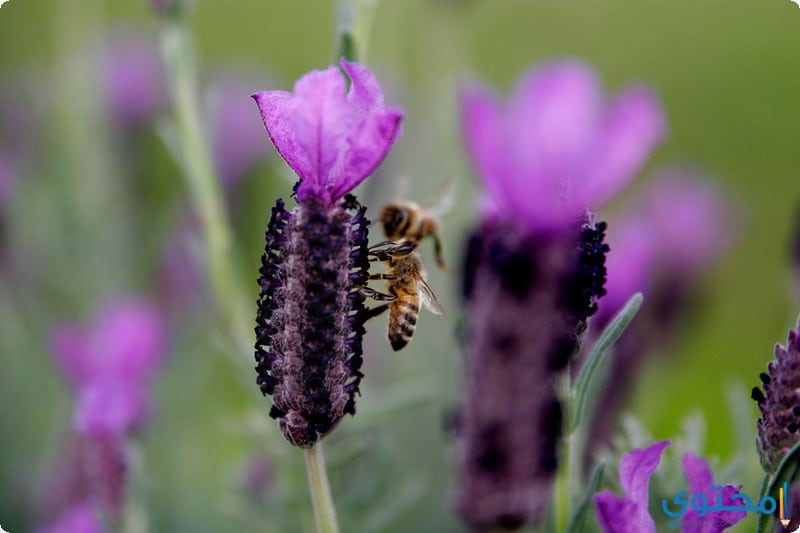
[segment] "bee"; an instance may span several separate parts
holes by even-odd
[[[367,311],[367,319],[379,315],[388,309],[390,312],[388,326],[388,339],[394,351],[398,351],[409,343],[414,333],[421,305],[425,307],[435,314],[444,314],[441,305],[424,278],[424,268],[420,257],[416,250],[418,240],[405,238],[398,241],[385,241],[369,248],[370,260],[385,262],[387,272],[368,276],[372,280],[382,280],[386,282],[386,293],[382,293],[368,287],[362,287],[362,294],[384,303]]]
[[[413,202],[400,201],[387,204],[381,209],[378,220],[382,225],[386,238],[392,241],[398,241],[405,240],[417,243],[424,238],[430,236],[434,242],[434,251],[437,264],[442,270],[448,270],[442,251],[442,245],[438,233],[438,221],[433,212],[426,209]]]

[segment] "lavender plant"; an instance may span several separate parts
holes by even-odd
[[[150,413],[150,386],[163,362],[166,351],[166,334],[162,327],[159,311],[146,301],[128,298],[115,301],[98,311],[93,323],[86,329],[65,323],[59,324],[52,334],[53,353],[64,376],[76,390],[76,403],[72,427],[81,440],[81,466],[88,490],[83,499],[73,502],[79,506],[89,506],[116,522],[121,520],[131,475],[128,442],[144,425]]]
[[[757,422],[758,434],[757,446],[763,469],[768,473],[775,473],[783,460],[792,449],[800,443],[800,350],[799,329],[790,330],[786,346],[777,344],[775,348],[775,360],[769,363],[767,373],[760,373],[761,387],[753,387],[752,398],[757,402],[761,417]]]
[[[619,483],[625,494],[622,498],[609,491],[602,491],[594,496],[598,521],[605,533],[656,533],[655,523],[648,509],[650,496],[648,488],[650,477],[658,467],[664,450],[671,445],[669,441],[656,442],[648,448],[631,450],[620,460],[619,475]],[[722,504],[728,506],[735,505],[734,495],[738,493],[740,488],[730,485],[715,487],[712,473],[706,460],[687,452],[683,457],[683,467],[692,495],[701,495],[709,501],[718,501],[716,491],[721,495]],[[746,516],[746,511],[712,511],[708,513],[694,508],[679,516],[683,533],[719,533],[734,525]]]
[[[368,277],[366,211],[349,192],[373,173],[393,145],[400,132],[401,110],[384,107],[382,94],[376,79],[364,66],[342,60],[341,67],[350,79],[351,87],[345,94],[346,80],[337,67],[309,73],[296,82],[294,93],[271,91],[254,94],[270,137],[279,153],[300,178],[296,188],[297,208],[287,211],[282,199],[274,206],[266,234],[266,248],[262,261],[255,345],[259,388],[274,398],[270,416],[279,419],[282,435],[291,443],[304,449],[312,446],[337,425],[345,413],[355,414],[355,397],[360,382],[365,314],[363,289]]]
[[[661,172],[634,198],[633,206],[614,227],[618,230],[609,236],[609,244],[615,252],[609,255],[608,267],[607,294],[601,298],[594,324],[598,329],[604,328],[635,292],[641,292],[648,299],[648,306],[616,344],[608,375],[596,403],[600,408],[595,409],[589,432],[589,455],[610,444],[620,410],[626,403],[632,386],[648,356],[656,350],[664,351],[682,327],[698,298],[698,282],[735,238],[736,229],[721,191],[711,182],[695,172],[673,169]]]
[[[631,179],[663,134],[664,122],[657,99],[647,90],[639,87],[623,91],[610,105],[602,105],[597,79],[589,66],[575,62],[550,63],[523,76],[505,105],[489,91],[474,85],[464,90],[461,100],[462,125],[467,148],[487,192],[482,196],[482,222],[470,237],[465,258],[463,294],[469,315],[465,400],[459,419],[460,452],[459,457],[460,482],[457,504],[460,515],[473,527],[517,528],[531,519],[541,522],[547,509],[559,460],[559,442],[565,417],[556,384],[578,348],[589,317],[597,311],[597,299],[605,293],[606,225],[587,210],[608,200]]]

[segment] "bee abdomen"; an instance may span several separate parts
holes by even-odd
[[[388,339],[394,351],[398,351],[403,348],[410,342],[415,330],[419,308],[413,303],[405,301],[401,301],[396,303],[393,307],[389,322],[388,333]]]

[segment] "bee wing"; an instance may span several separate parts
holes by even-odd
[[[444,315],[444,310],[432,290],[422,276],[418,275],[416,280],[421,301],[424,307],[434,314],[440,315]]]
[[[454,178],[450,178],[442,184],[436,194],[431,197],[431,200],[427,201],[423,207],[427,211],[434,217],[438,218],[450,212],[454,206],[456,194],[456,184]]]

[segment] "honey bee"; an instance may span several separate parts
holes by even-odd
[[[385,262],[387,273],[369,275],[370,280],[385,280],[387,293],[382,293],[367,287],[362,287],[362,294],[384,303],[367,311],[367,318],[377,316],[389,309],[390,313],[388,325],[388,339],[394,351],[398,351],[409,343],[414,333],[421,304],[435,314],[444,314],[441,305],[424,278],[424,271],[422,262],[416,251],[417,241],[412,239],[402,239],[398,241],[385,241],[369,248],[370,260]]]
[[[382,225],[386,238],[392,241],[398,241],[405,240],[417,243],[424,238],[430,236],[434,242],[434,251],[437,264],[441,269],[447,271],[448,269],[442,253],[442,245],[438,233],[438,221],[433,212],[423,208],[413,202],[402,201],[387,204],[381,209],[378,219]]]

